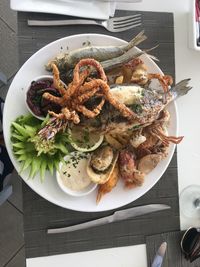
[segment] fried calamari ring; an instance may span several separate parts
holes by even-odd
[[[78,115],[75,110],[71,111],[66,107],[61,110],[61,113],[58,114],[52,111],[49,111],[49,114],[58,119],[63,120],[63,119],[67,121],[73,121],[74,124],[78,124],[80,121],[80,119]]]
[[[110,92],[110,88],[108,84],[104,81],[99,79],[95,79],[88,83],[87,86],[90,85],[92,88],[93,84],[96,89],[96,87],[100,87],[100,88],[99,92],[103,94],[104,95],[106,100],[110,102],[110,104],[120,111],[124,117],[128,117],[126,118],[130,119],[134,117],[137,118],[138,116],[125,105],[114,98]]]
[[[101,101],[93,110],[90,110],[83,105],[79,105],[75,106],[75,109],[80,112],[86,117],[89,118],[93,118],[97,116],[97,114],[98,116],[105,102],[105,100],[103,97]]]
[[[73,81],[69,84],[67,90],[63,91],[62,82],[60,81],[59,72],[57,68],[54,64],[52,65],[54,73],[54,85],[60,89],[61,97],[54,96],[49,93],[44,93],[43,97],[54,103],[59,104],[62,108],[60,115],[53,112],[48,113],[60,119],[70,120],[77,124],[80,120],[77,111],[81,113],[85,116],[89,118],[93,118],[99,114],[106,100],[113,106],[122,113],[122,115],[128,119],[135,119],[140,121],[136,113],[131,110],[125,105],[114,98],[110,91],[110,87],[107,83],[107,78],[103,69],[103,68],[99,62],[93,59],[81,59],[74,69],[74,77]],[[93,96],[97,96],[102,98],[100,103],[90,111],[84,104],[87,101]],[[94,67],[99,74],[100,78],[98,79],[90,79],[89,81],[85,82],[90,72],[88,69],[81,70],[81,67],[91,66]]]
[[[104,95],[105,99],[110,102],[111,106],[112,105],[121,112],[123,116],[129,119],[130,119],[135,117],[136,119],[138,116],[125,105],[114,98],[110,92],[110,88],[106,82],[100,79],[94,79],[89,82],[81,87],[78,92],[82,92],[86,91],[86,93],[77,98],[76,103],[76,107],[80,112],[84,112],[84,114],[87,114],[87,118],[91,116],[92,119],[94,117],[96,113],[94,112],[89,111],[87,108],[83,108],[83,106],[80,108],[77,107],[82,104],[85,101],[89,99],[88,96],[93,96],[97,92],[102,93],[100,94]],[[79,98],[82,101],[78,102]],[[98,115],[99,113],[99,108],[98,110]]]
[[[80,71],[81,67],[88,66],[92,66],[96,69],[99,74],[100,78],[101,79],[106,82],[107,82],[107,78],[103,68],[99,62],[91,58],[87,58],[89,59],[84,59],[80,60],[78,64],[75,66],[74,71],[74,79],[73,79],[75,82],[80,80]]]
[[[56,89],[57,89],[61,96],[65,94],[66,92],[66,87],[62,81],[60,80],[60,76],[59,71],[56,65],[53,63],[51,66],[53,70],[53,84]]]
[[[84,83],[85,79],[87,78],[89,74],[89,70],[87,69],[83,71],[80,75],[78,80],[74,80],[70,83],[64,96],[63,97],[62,104],[61,102],[62,106],[67,105],[65,104],[69,101],[71,101],[71,99],[78,90],[80,86]]]

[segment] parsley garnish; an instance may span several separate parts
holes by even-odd
[[[140,104],[133,104],[129,107],[137,114],[141,114],[143,110],[142,107],[142,105]]]

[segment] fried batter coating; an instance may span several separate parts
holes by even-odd
[[[101,101],[96,108],[92,111],[88,109],[83,105],[80,105],[80,104],[76,106],[75,105],[76,110],[80,112],[85,116],[89,118],[93,118],[97,116],[97,114],[98,116],[105,102],[105,100],[103,97]]]
[[[64,83],[61,82],[60,77],[59,71],[56,65],[54,63],[50,66],[52,66],[53,72],[53,84],[55,88],[59,91],[60,95],[64,95],[66,92],[66,85],[65,87]]]
[[[80,121],[80,119],[76,111],[71,111],[66,107],[62,109],[62,113],[56,114],[55,112],[51,111],[49,111],[49,114],[61,120],[65,119],[65,120],[69,121],[73,121],[73,123],[78,124]]]
[[[99,185],[98,190],[96,201],[97,205],[98,204],[103,196],[107,193],[111,192],[114,187],[116,186],[119,179],[119,169],[118,164],[116,164],[111,175],[109,179],[106,183]]]
[[[61,114],[57,114],[53,112],[49,112],[49,114],[57,118],[61,119],[70,120],[77,124],[80,120],[77,112],[81,113],[88,118],[93,118],[97,116],[100,112],[106,100],[118,110],[122,113],[123,116],[129,119],[135,118],[138,119],[138,116],[125,105],[114,98],[110,92],[110,88],[107,82],[107,78],[103,69],[100,63],[93,59],[81,59],[74,69],[74,77],[73,81],[69,84],[66,91],[64,84],[61,82],[58,69],[55,64],[52,64],[54,79],[54,85],[61,95],[61,97],[54,96],[49,93],[44,93],[43,97],[54,103],[58,104],[62,107]],[[90,110],[83,104],[87,101],[94,96],[101,97],[101,102],[92,110]],[[90,81],[86,81],[90,72],[87,66],[92,66],[99,73],[100,79],[87,79]],[[87,67],[87,69],[82,69],[83,67]]]
[[[103,69],[103,68],[99,62],[91,58],[87,59],[84,59],[80,60],[78,64],[75,66],[74,71],[74,79],[75,81],[79,80],[79,75],[81,67],[86,66],[93,66],[98,72],[100,77],[103,81],[107,82],[107,78]]]

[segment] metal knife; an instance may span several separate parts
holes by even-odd
[[[161,267],[163,261],[167,246],[167,243],[165,242],[163,242],[159,248],[156,254],[152,263],[151,267]]]
[[[171,207],[167,205],[161,204],[148,204],[150,205],[146,205],[130,208],[131,209],[120,210],[113,213],[112,215],[104,217],[98,219],[83,223],[67,227],[51,229],[47,229],[47,233],[50,234],[62,233],[75,231],[83,229],[85,229],[93,227],[110,223],[118,221],[124,220],[135,217],[163,210],[170,209]]]

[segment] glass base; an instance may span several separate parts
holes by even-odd
[[[187,187],[181,192],[180,197],[180,210],[184,216],[191,218],[200,218],[200,186],[198,185],[192,185]]]

